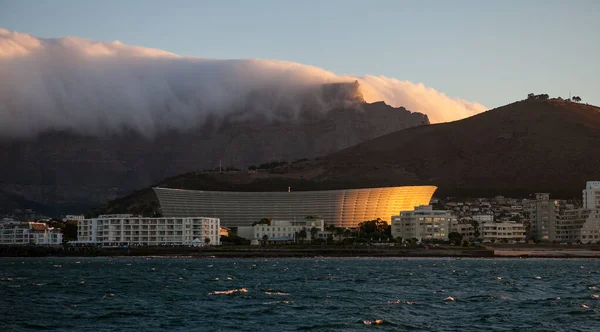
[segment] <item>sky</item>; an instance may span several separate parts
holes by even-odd
[[[491,109],[524,98],[529,93],[547,93],[551,96],[579,95],[586,102],[600,106],[600,0],[460,1],[354,1],[348,0],[304,1],[186,1],[182,0],[166,1],[74,1],[0,0],[0,28],[46,38],[74,36],[101,41],[120,41],[125,44],[156,48],[186,56],[228,59],[252,58],[286,60],[316,66],[340,75],[379,75],[422,83],[446,94],[478,102]]]

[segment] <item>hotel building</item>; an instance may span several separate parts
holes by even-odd
[[[192,217],[152,218],[140,217],[124,214],[117,215],[102,215],[97,218],[79,220],[78,225],[78,240],[75,244],[97,244],[105,246],[140,245],[156,246],[161,245],[220,245],[220,218]]]

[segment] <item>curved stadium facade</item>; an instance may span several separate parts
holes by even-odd
[[[403,186],[397,187],[312,191],[282,192],[237,192],[189,190],[165,188],[153,188],[159,201],[164,217],[185,217],[194,216],[217,217],[221,219],[221,225],[230,227],[241,226],[249,226],[263,218],[291,220],[303,218],[307,216],[317,216],[323,219],[328,224],[333,224],[339,227],[356,227],[360,222],[380,218],[389,222],[392,215],[397,215],[400,211],[413,210],[415,206],[428,205],[437,187],[433,186]]]

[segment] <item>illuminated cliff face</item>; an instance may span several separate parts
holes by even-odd
[[[389,222],[391,216],[399,213],[399,211],[412,210],[416,206],[429,204],[431,198],[437,187],[433,186],[405,186],[397,187],[317,191],[287,192],[233,192],[184,190],[164,188],[154,188],[165,217],[184,217],[193,216],[216,217],[221,218],[221,224],[225,226],[249,226],[263,218],[271,218],[291,220],[312,216],[320,216],[327,224],[331,224],[341,227],[356,227],[360,222],[380,218]]]

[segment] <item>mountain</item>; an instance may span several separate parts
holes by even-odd
[[[404,185],[429,184],[439,186],[438,195],[482,196],[497,195],[523,196],[536,192],[551,192],[554,197],[580,197],[585,181],[600,179],[600,108],[558,99],[518,101],[459,121],[409,128],[367,141],[321,158],[277,167],[273,169],[252,174],[244,173],[189,173],[164,180],[157,185],[165,187],[212,190],[286,190],[289,185],[294,190],[334,189]],[[101,211],[134,213],[156,211],[157,204],[151,190],[147,189],[111,203]]]
[[[458,121],[408,129],[383,136],[330,155],[320,166],[327,170],[320,178],[336,181],[355,176],[380,184],[419,183],[430,183],[438,185],[442,192],[453,194],[521,194],[544,191],[563,196],[580,196],[582,187],[586,181],[600,177],[600,108],[558,99],[520,101]]]
[[[18,197],[22,201],[33,202],[47,206],[67,206],[71,209],[99,204],[124,195],[133,190],[146,187],[168,177],[183,173],[218,168],[220,164],[226,167],[234,166],[244,170],[250,165],[282,160],[288,161],[325,155],[391,132],[430,123],[426,115],[411,112],[403,108],[394,108],[382,102],[366,103],[363,98],[358,83],[323,84],[298,97],[294,105],[275,105],[275,116],[267,117],[256,108],[274,101],[269,92],[258,92],[249,97],[248,108],[230,112],[225,117],[211,116],[191,130],[162,132],[152,136],[126,129],[119,133],[107,133],[101,136],[70,132],[46,132],[34,138],[0,138],[0,190],[11,197]],[[16,204],[0,200],[7,207]]]

